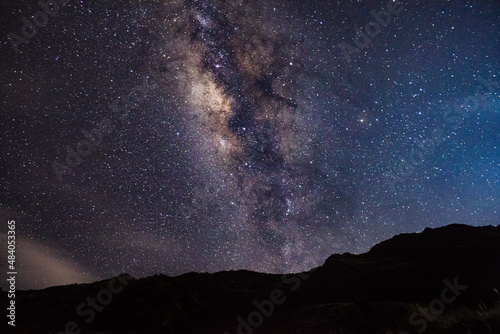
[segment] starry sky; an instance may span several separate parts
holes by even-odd
[[[35,2],[10,0],[1,2],[1,95],[2,123],[0,235],[4,246],[8,220],[16,219],[18,288],[35,288],[103,279],[125,271],[138,278],[159,273],[177,275],[191,271],[208,272],[241,269],[278,273],[306,270],[322,264],[331,253],[360,253],[396,234],[456,223],[475,225],[500,225],[500,4],[496,1],[327,1],[323,0],[231,1],[213,0],[104,2],[63,0],[42,6]]]

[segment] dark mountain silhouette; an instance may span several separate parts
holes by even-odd
[[[340,333],[469,333],[500,333],[500,226],[474,227],[463,225],[450,225],[445,227],[425,230],[421,233],[404,234],[396,236],[375,246],[367,253],[359,255],[347,254],[330,256],[322,266],[305,273],[282,275],[265,274],[242,270],[213,273],[190,273],[175,277],[159,275],[135,280],[126,273],[111,279],[93,283],[53,287],[41,290],[18,291],[16,295],[16,328],[9,327],[7,332],[22,333],[228,333],[304,333],[327,334]],[[6,326],[6,307],[1,307],[2,327]],[[7,294],[1,292],[2,305],[7,305]]]

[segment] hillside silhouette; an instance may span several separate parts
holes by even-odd
[[[434,229],[425,229],[422,233],[400,234],[375,246],[368,252],[360,255],[346,254],[330,256],[323,265],[308,272],[284,275],[266,274],[242,270],[212,273],[189,273],[174,277],[159,275],[137,279],[125,274],[114,278],[93,283],[52,287],[41,290],[17,291],[16,296],[16,327],[0,331],[10,333],[191,333],[246,333],[308,333],[323,334],[344,333],[461,333],[500,333],[500,226],[473,227],[456,224]],[[6,307],[1,307],[2,327],[6,327]],[[1,305],[8,305],[7,293],[1,292]]]

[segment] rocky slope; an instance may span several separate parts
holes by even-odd
[[[427,229],[420,233],[398,235],[373,247],[368,253],[357,255],[347,254],[330,256],[323,265],[306,273],[275,275],[244,271],[219,272],[214,274],[190,273],[175,277],[159,275],[136,280],[125,273],[113,279],[93,283],[54,287],[35,291],[19,291],[16,296],[16,328],[6,327],[8,333],[184,333],[313,333],[317,334],[352,333],[500,333],[500,226],[474,227],[463,225],[450,225],[442,228]],[[0,297],[2,305],[8,305],[5,291]],[[6,320],[6,308],[2,306],[1,315]],[[1,326],[7,327],[4,319]]]

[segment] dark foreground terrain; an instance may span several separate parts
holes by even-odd
[[[316,334],[353,333],[500,333],[500,226],[474,227],[463,225],[452,225],[445,227],[426,230],[418,234],[403,234],[378,244],[367,253],[359,255],[344,254],[330,256],[323,265],[307,273],[288,275],[274,275],[245,271],[218,272],[214,274],[190,273],[176,277],[160,275],[139,279],[135,279],[126,274],[100,282],[53,287],[41,290],[19,291],[16,296],[16,328],[6,327],[7,295],[3,291],[1,295],[1,332],[26,333],[226,333],[312,333]]]

